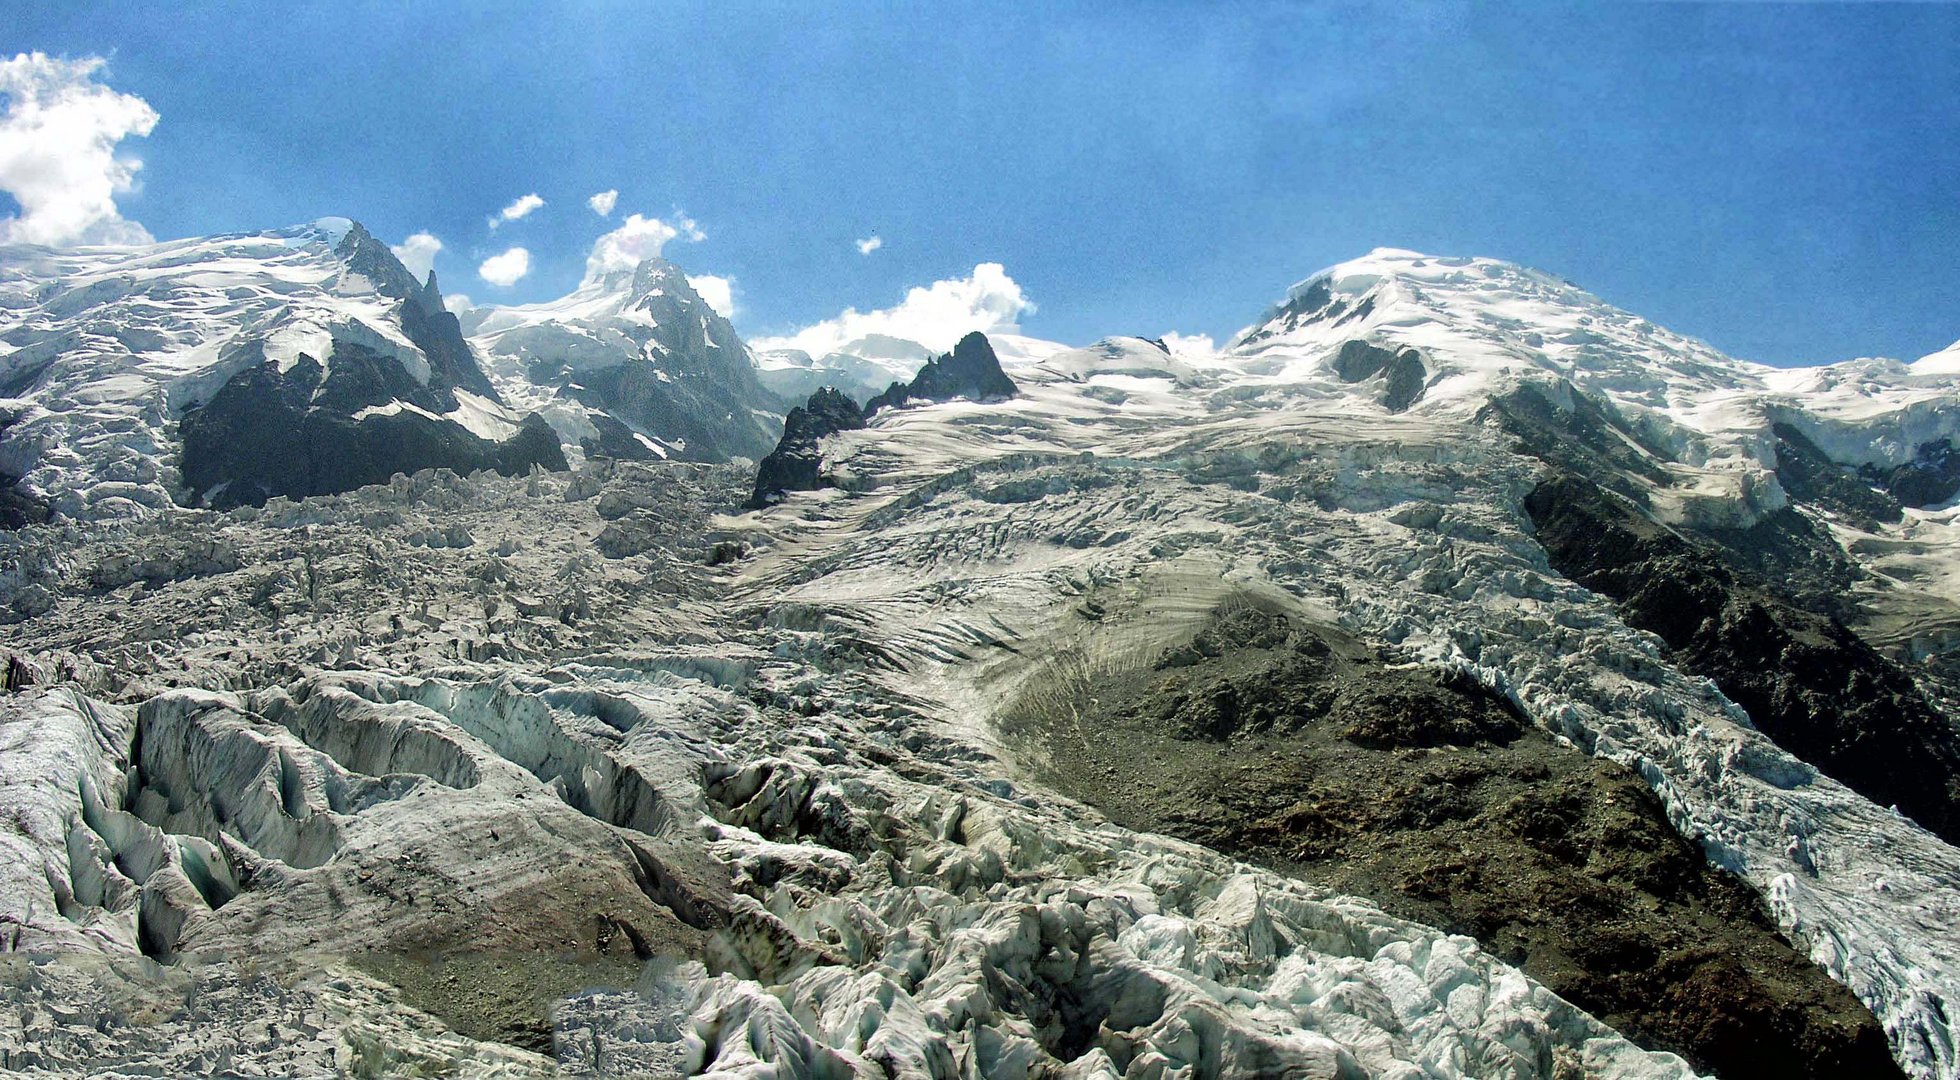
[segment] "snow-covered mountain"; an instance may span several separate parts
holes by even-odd
[[[4,533],[9,695],[0,706],[0,849],[0,933],[60,960],[20,970],[0,1044],[57,1071],[370,1068],[503,1076],[565,1071],[752,1076],[1957,1076],[1960,1007],[1960,526],[1951,440],[1960,390],[1936,357],[1781,371],[1731,359],[1546,275],[1498,262],[1381,251],[1310,277],[1215,356],[1119,337],[1080,349],[1003,340],[933,369],[989,376],[921,394],[908,360],[884,409],[825,392],[792,416],[768,498],[748,468],[598,456],[570,474],[421,476],[287,507]],[[738,349],[659,266],[555,304],[471,318],[500,393],[567,430],[623,407],[582,374],[679,352],[676,318],[720,361]],[[172,1001],[143,1024],[75,1001]]]
[[[570,443],[613,458],[725,461],[733,457],[759,458],[774,443],[785,406],[759,382],[755,359],[730,324],[693,289],[680,267],[654,257],[629,270],[616,270],[593,276],[564,298],[537,304],[466,312],[471,338],[506,394],[545,415]]]
[[[16,516],[106,517],[166,510],[178,501],[224,505],[338,491],[433,466],[521,471],[535,464],[564,467],[554,440],[501,403],[441,302],[434,278],[418,284],[385,246],[345,219],[327,219],[308,227],[137,246],[66,251],[17,246],[0,250],[0,461]]]
[[[914,377],[925,363],[936,355],[933,349],[915,340],[871,333],[819,358],[794,348],[765,351],[757,355],[760,379],[775,393],[798,402],[824,386],[832,386],[861,404],[896,383],[905,383]],[[996,352],[1010,361],[1035,360],[1068,349],[1066,345],[1017,334],[989,333],[988,338]]]
[[[731,326],[694,292],[679,269],[659,259],[597,277],[557,302],[467,311],[469,340],[433,280],[417,283],[387,247],[344,218],[307,226],[130,248],[58,250],[15,246],[0,252],[0,462],[9,521],[142,515],[177,505],[227,505],[341,491],[423,468],[524,470],[534,464],[562,469],[565,450],[625,458],[719,461],[765,454],[780,426],[782,404],[759,383],[753,358]]]
[[[1489,259],[1435,258],[1393,249],[1381,249],[1301,282],[1261,322],[1238,335],[1224,355],[1250,382],[1343,396],[1378,370],[1357,359],[1350,342],[1393,351],[1414,350],[1414,357],[1387,375],[1374,396],[1388,408],[1465,419],[1522,390],[1536,390],[1558,403],[1578,391],[1611,403],[1639,440],[1649,441],[1668,472],[1667,513],[1679,521],[1703,513],[1741,513],[1743,523],[1782,504],[1773,480],[1777,423],[1789,423],[1840,464],[1885,469],[1913,464],[1960,430],[1953,382],[1938,353],[1912,365],[1877,360],[1785,370],[1737,360],[1615,307],[1554,276]],[[1394,401],[1397,377],[1408,380],[1405,401]]]

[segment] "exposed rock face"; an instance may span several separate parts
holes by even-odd
[[[1895,524],[1902,520],[1903,512],[1899,501],[1874,487],[1856,471],[1834,463],[1801,431],[1786,422],[1771,426],[1776,442],[1776,473],[1785,491],[1793,498],[1839,515],[1867,530],[1881,524]]]
[[[984,333],[974,332],[962,337],[952,352],[928,361],[909,384],[895,382],[882,393],[866,402],[863,411],[867,417],[885,408],[898,408],[913,400],[940,402],[963,398],[974,401],[999,401],[1015,396],[1018,388],[1002,370],[997,356]]]
[[[758,459],[769,450],[783,403],[760,383],[752,355],[729,322],[700,296],[679,266],[658,258],[588,280],[566,297],[542,304],[496,309],[479,317],[471,336],[512,398],[547,414],[571,443],[591,442],[605,456],[663,458],[699,462],[724,462],[739,457]]]
[[[358,344],[336,340],[325,365],[304,354],[284,372],[275,361],[263,361],[235,375],[207,404],[186,413],[180,425],[185,483],[209,504],[222,507],[261,503],[274,496],[301,497],[341,492],[430,467],[466,473],[488,467],[512,476],[536,466],[561,470],[567,467],[556,436],[541,419],[531,414],[514,436],[496,444],[439,415],[441,386],[416,382],[395,359]]]
[[[647,440],[621,421],[606,413],[589,415],[589,419],[597,435],[580,438],[580,447],[588,459],[604,459],[634,461],[661,461],[661,456]]]
[[[1669,459],[1663,448],[1648,439],[1613,405],[1564,385],[1559,386],[1568,402],[1555,401],[1545,388],[1529,385],[1490,399],[1477,415],[1479,421],[1493,424],[1519,440],[1527,452],[1559,468],[1581,475],[1646,507],[1651,487],[1665,487],[1672,481],[1662,464]]]
[[[404,334],[423,354],[429,369],[427,385],[445,412],[455,407],[454,390],[460,389],[500,403],[501,398],[477,362],[461,332],[458,317],[447,311],[433,269],[424,284],[418,285],[389,247],[369,234],[360,223],[354,222],[334,250],[351,271],[369,279],[379,293],[402,301],[398,315]]]
[[[1402,412],[1421,398],[1427,373],[1418,350],[1406,347],[1399,350],[1385,349],[1358,339],[1346,342],[1335,356],[1332,367],[1344,382],[1354,383],[1380,376],[1384,383],[1380,402],[1391,412]]]
[[[1323,278],[1306,283],[1292,292],[1288,300],[1268,312],[1257,329],[1245,337],[1241,344],[1252,345],[1318,324],[1336,327],[1364,319],[1374,310],[1374,298],[1370,295],[1358,299],[1334,296],[1327,279]]]
[[[327,492],[433,466],[461,468],[557,466],[561,451],[540,446],[521,415],[506,409],[444,305],[434,274],[419,284],[388,248],[354,221],[327,218],[312,225],[256,234],[200,238],[128,248],[63,251],[11,247],[0,261],[0,335],[11,348],[0,373],[7,422],[0,425],[0,471],[21,478],[0,501],[0,523],[59,517],[81,520],[142,516],[210,498],[221,506]]]
[[[792,409],[786,420],[784,433],[777,447],[760,463],[753,493],[747,505],[757,508],[773,504],[790,491],[815,490],[823,485],[821,439],[838,432],[861,429],[865,426],[865,414],[839,390],[827,386],[813,394],[805,405]]]
[[[296,498],[341,492],[423,469],[445,468],[464,473],[487,468],[515,476],[534,466],[562,470],[567,466],[553,429],[533,413],[501,442],[483,438],[448,416],[461,407],[460,390],[499,405],[502,400],[477,364],[455,315],[445,310],[433,270],[425,285],[418,285],[388,248],[355,222],[334,250],[351,271],[366,278],[380,294],[400,300],[395,315],[426,370],[411,372],[400,354],[336,336],[325,358],[302,354],[288,365],[260,357],[226,381],[208,401],[187,410],[180,424],[185,485],[203,501],[222,507],[261,503],[274,496]]]
[[[1728,567],[1720,556],[1649,520],[1584,479],[1567,475],[1539,485],[1524,502],[1553,565],[1574,580],[1617,600],[1626,622],[1665,639],[1684,669],[1710,678],[1777,743],[1882,805],[1893,805],[1949,841],[1960,841],[1960,731],[1932,707],[1896,663],[1880,655],[1834,617],[1807,611],[1781,599],[1777,590]]]
[[[1361,642],[1238,597],[1209,617],[1190,642],[1167,648],[1154,661],[1078,679],[1070,656],[1055,657],[1052,679],[1031,682],[1001,720],[1042,778],[1129,826],[1168,832],[1370,898],[1398,914],[1473,935],[1574,1001],[1649,1045],[1674,1050],[1722,1078],[1899,1076],[1881,1026],[1854,997],[1786,944],[1744,884],[1712,867],[1674,832],[1657,800],[1634,773],[1555,743],[1500,698],[1458,673],[1393,668]]]
[[[836,387],[821,387],[803,407],[791,410],[777,448],[761,462],[753,495],[747,505],[755,509],[776,503],[788,491],[815,490],[828,484],[822,472],[821,438],[838,432],[863,428],[867,420],[879,411],[904,407],[909,402],[941,402],[962,399],[985,402],[1006,400],[1018,393],[1014,383],[1001,369],[999,361],[985,335],[975,332],[961,338],[953,352],[928,361],[910,383],[895,382],[860,409]]]
[[[1960,450],[1956,450],[1950,437],[1921,443],[1912,461],[1888,468],[1866,465],[1859,471],[1865,479],[1882,488],[1904,506],[1927,507],[1947,503],[1960,493]]]

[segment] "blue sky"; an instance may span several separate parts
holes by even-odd
[[[822,5],[500,5],[101,5],[14,5],[0,34],[0,52],[109,57],[99,80],[155,109],[155,129],[120,148],[143,159],[138,188],[117,198],[121,213],[160,238],[262,228],[344,213],[392,242],[425,230],[445,244],[435,263],[447,289],[502,302],[550,298],[577,284],[595,238],[629,213],[695,221],[704,240],[670,242],[665,253],[691,271],[733,278],[743,333],[779,334],[996,261],[1039,308],[1021,318],[1026,333],[1080,344],[1113,333],[1205,332],[1223,340],[1301,276],[1379,245],[1512,259],[1563,275],[1618,304],[1739,356],[1780,363],[1933,352],[1960,337],[1960,6],[1202,6]],[[530,252],[530,273],[506,289],[479,280],[478,263],[514,245]],[[486,219],[533,191],[545,205],[492,231]],[[620,192],[614,216],[601,220],[584,200],[609,188]],[[883,245],[865,256],[854,241],[876,235]]]

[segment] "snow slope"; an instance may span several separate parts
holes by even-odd
[[[594,418],[604,416],[624,426],[626,439],[615,429],[612,454],[703,461],[762,456],[780,428],[783,406],[758,380],[755,357],[726,320],[697,294],[680,268],[656,257],[632,269],[597,274],[560,299],[535,304],[468,311],[466,326],[493,379],[507,397],[543,414],[571,445],[604,442]]]
[[[1790,422],[1842,465],[1898,465],[1911,461],[1920,444],[1960,435],[1960,392],[1937,353],[1915,364],[1861,360],[1809,368],[1780,369],[1733,359],[1701,343],[1612,306],[1563,279],[1494,259],[1432,257],[1395,249],[1380,249],[1302,281],[1257,324],[1240,333],[1223,353],[1251,384],[1283,387],[1295,395],[1345,396],[1349,389],[1334,368],[1340,347],[1351,340],[1418,349],[1424,358],[1423,393],[1412,409],[1423,414],[1471,420],[1490,399],[1524,386],[1546,387],[1556,400],[1568,387],[1604,398],[1677,460],[1667,463],[1685,489],[1720,504],[1742,506],[1749,518],[1784,505],[1775,477],[1774,422]],[[1673,509],[1677,518],[1691,518],[1698,508],[1694,499]]]
[[[422,386],[431,382],[431,360],[404,330],[398,311],[414,281],[377,283],[335,251],[356,225],[341,218],[268,232],[172,241],[143,247],[58,250],[21,245],[0,250],[0,470],[71,518],[139,515],[168,509],[183,497],[174,425],[187,408],[209,401],[234,375],[268,360],[286,372],[303,354],[327,361],[335,342],[352,343],[398,363]],[[522,417],[486,397],[487,383],[453,419],[475,434],[494,439],[515,430]]]

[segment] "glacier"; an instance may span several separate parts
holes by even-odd
[[[1189,641],[1205,613],[1241,593],[1376,644],[1401,663],[1461,673],[1579,751],[1625,765],[1652,787],[1675,830],[1762,895],[1783,935],[1872,1009],[1908,1075],[1960,1077],[1960,850],[1775,745],[1734,701],[1549,563],[1523,502],[1556,469],[1490,407],[1528,389],[1564,418],[1599,409],[1612,443],[1581,458],[1663,525],[1697,537],[1804,514],[1858,566],[1856,628],[1938,695],[1960,632],[1951,505],[1899,506],[1896,521],[1862,520],[1787,491],[1777,426],[1794,429],[1845,470],[1901,468],[1956,432],[1959,398],[1936,357],[1784,371],[1733,360],[1535,270],[1385,249],[1310,277],[1222,350],[1204,355],[1119,336],[1080,350],[1028,339],[995,343],[1016,397],[913,404],[821,440],[826,487],[747,510],[748,465],[685,460],[641,418],[627,424],[666,450],[639,461],[587,453],[566,473],[422,472],[352,491],[218,511],[178,505],[167,463],[171,397],[223,374],[222,342],[278,295],[293,356],[331,319],[391,326],[310,232],[183,244],[172,288],[210,289],[166,317],[129,283],[169,268],[160,244],[73,299],[74,375],[5,429],[27,482],[59,495],[57,519],[0,534],[10,693],[0,704],[1,932],[12,968],[0,1066],[54,1073],[446,1071],[483,1076],[681,1072],[714,1076],[1694,1076],[1683,1057],[1641,1048],[1475,942],[1175,838],[1132,831],[1031,781],[998,717],[1063,654],[1110,666]],[[607,408],[527,374],[580,334],[602,368],[650,355],[640,304],[679,272],[650,265],[636,281],[539,309],[471,313],[463,324],[509,408],[540,412],[573,444]],[[9,256],[0,289],[17,298],[103,254]]]

